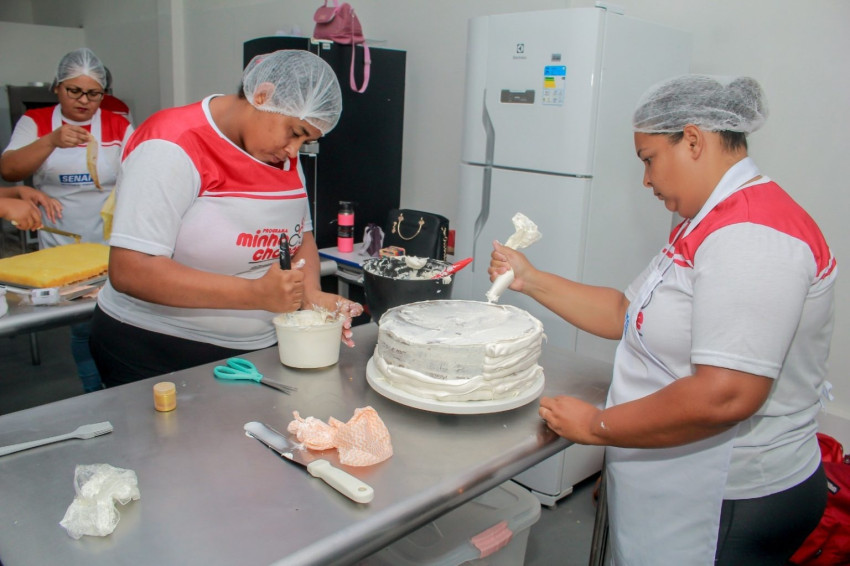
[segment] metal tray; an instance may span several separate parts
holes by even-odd
[[[63,290],[67,291],[74,288],[82,286],[96,286],[101,285],[107,280],[107,275],[106,273],[84,280],[58,287],[57,288],[61,295]],[[36,289],[53,288],[51,287],[40,287],[4,281],[3,279],[0,279],[0,286],[6,287],[9,291],[14,292],[15,289],[28,291]]]

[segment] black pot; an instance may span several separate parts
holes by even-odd
[[[434,259],[429,259],[424,267],[417,270],[408,266],[403,257],[385,257],[366,260],[363,265],[364,286],[367,305],[373,321],[379,323],[381,316],[391,308],[405,304],[427,300],[446,300],[451,298],[453,280],[448,278],[433,279],[416,277],[426,277],[431,273],[449,268],[452,264]]]

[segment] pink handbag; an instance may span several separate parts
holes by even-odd
[[[350,88],[359,93],[364,93],[369,83],[371,61],[369,49],[365,41],[361,24],[351,5],[345,2],[340,4],[338,0],[333,0],[333,7],[328,6],[328,0],[324,0],[324,4],[315,11],[314,18],[315,26],[313,34],[313,39],[328,40],[342,44],[352,44],[352,55],[350,73]],[[363,45],[364,56],[363,85],[358,88],[356,84],[354,70],[356,49],[357,45]]]

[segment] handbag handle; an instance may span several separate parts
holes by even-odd
[[[357,88],[355,77],[354,68],[356,45],[352,44],[352,54],[350,72],[350,87],[355,91],[359,93],[365,92],[369,82],[370,76],[371,58],[369,48],[365,41],[361,44],[364,50],[364,59],[363,82],[361,87]]]
[[[420,217],[418,224],[418,228],[416,232],[412,236],[406,237],[401,233],[401,224],[404,219],[403,214],[404,213],[400,213],[397,221],[393,223],[393,227],[392,232],[397,233],[402,240],[409,241],[416,237],[421,231],[423,227],[425,222],[423,217]]]

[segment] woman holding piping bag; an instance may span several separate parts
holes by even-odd
[[[209,96],[200,102],[159,112],[140,125],[124,154],[111,236],[109,281],[100,293],[93,320],[92,350],[106,386],[118,385],[230,357],[277,343],[272,320],[276,313],[319,307],[342,313],[348,318],[343,327],[343,341],[351,345],[350,318],[362,313],[362,306],[321,290],[318,255],[298,153],[303,142],[317,140],[335,126],[342,110],[340,89],[333,71],[320,57],[296,49],[257,56],[246,66],[238,94]],[[293,269],[285,270],[279,266],[280,240],[288,240]]]
[[[521,253],[495,244],[490,271],[492,278],[512,267],[516,277],[510,288],[528,295],[582,330],[620,341],[614,363],[614,374],[605,410],[566,396],[541,399],[540,415],[554,432],[574,442],[605,446],[612,563],[619,565],[781,565],[786,561],[818,523],[826,503],[826,483],[815,433],[833,325],[836,262],[814,220],[748,158],[746,136],[762,126],[768,111],[759,83],[749,78],[723,79],[688,74],[652,87],[637,105],[633,122],[636,152],[645,165],[644,184],[671,210],[684,217],[661,252],[625,291],[585,285],[535,270]]]
[[[108,85],[106,69],[98,57],[87,47],[68,52],[60,61],[52,87],[60,102],[55,106],[28,110],[15,125],[9,144],[0,158],[0,172],[5,180],[12,182],[20,181],[32,176],[34,187],[62,204],[62,214],[48,215],[43,219],[44,225],[81,235],[84,242],[105,243],[100,211],[115,184],[119,169],[121,152],[134,129],[124,117],[99,108]],[[71,326],[72,351],[85,392],[101,389],[102,384],[88,347],[90,324],[86,322]],[[38,235],[40,249],[73,243],[68,237],[40,231]]]

